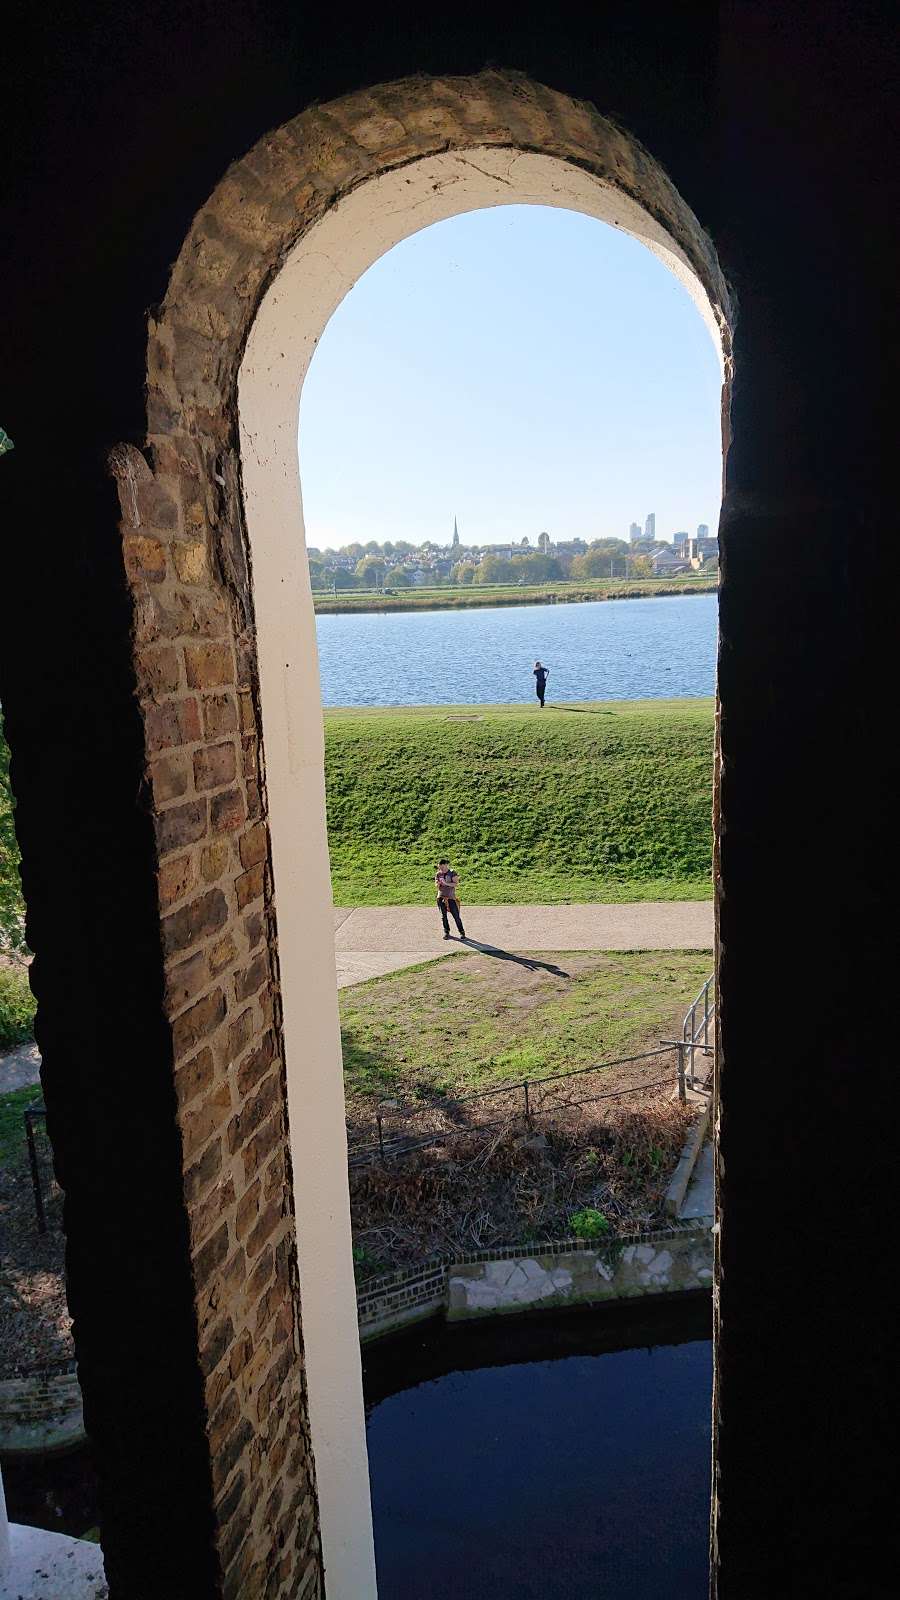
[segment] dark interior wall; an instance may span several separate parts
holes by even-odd
[[[152,1098],[170,1094],[159,1003],[161,976],[149,833],[140,808],[141,741],[132,692],[115,497],[103,463],[111,444],[142,438],[145,313],[159,298],[192,216],[229,163],[303,105],[413,72],[469,73],[487,65],[518,68],[617,117],[645,142],[714,237],[739,299],[734,424],[724,528],[721,688],[723,711],[723,1268],[720,1363],[721,1594],[870,1594],[877,1430],[883,1351],[875,1241],[882,1247],[880,1202],[893,1155],[887,1121],[871,1110],[887,1079],[887,990],[873,982],[880,947],[874,936],[884,849],[894,823],[883,730],[891,723],[884,668],[893,437],[888,418],[883,218],[890,215],[885,118],[892,54],[890,7],[609,6],[466,21],[444,9],[398,8],[361,28],[312,6],[167,0],[151,7],[47,5],[7,27],[7,149],[2,414],[16,450],[0,462],[3,619],[1,692],[13,754],[49,1104],[62,1119],[90,1096],[98,1106],[94,1137],[67,1173],[73,1304],[99,1368],[122,1361],[122,1301],[154,1310],[129,1330],[129,1359],[145,1361],[144,1417],[150,1461],[199,1404],[192,1363],[169,1359],[190,1310],[182,1220],[162,1199],[176,1151],[146,1134]],[[187,1448],[156,1491],[158,1516],[174,1520],[202,1486],[204,1463]],[[132,1468],[115,1429],[96,1417],[109,1459],[105,1490],[119,1522],[128,1517]],[[131,1248],[94,1177],[113,1160]],[[204,1538],[182,1529],[202,1593]]]

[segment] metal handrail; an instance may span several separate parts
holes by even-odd
[[[696,1086],[694,1069],[695,1055],[698,1050],[705,1056],[711,1054],[710,1027],[714,1032],[715,1014],[715,974],[711,974],[698,993],[684,1018],[682,1032],[683,1052],[685,1060],[685,1079],[692,1091]]]

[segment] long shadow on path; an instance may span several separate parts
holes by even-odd
[[[506,950],[477,941],[470,937],[458,941],[494,959],[511,962],[532,971],[542,970],[559,977],[568,979],[571,974],[551,963],[538,961],[524,956],[515,954]]]

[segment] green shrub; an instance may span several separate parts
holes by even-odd
[[[0,966],[0,1049],[8,1049],[32,1037],[36,1003],[29,987],[27,972],[24,968]]]
[[[609,1221],[603,1213],[591,1207],[586,1207],[572,1214],[569,1220],[569,1225],[573,1236],[585,1240],[601,1237],[609,1232],[610,1226]]]

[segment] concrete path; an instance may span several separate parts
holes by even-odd
[[[679,1214],[683,1218],[712,1218],[715,1212],[714,1183],[714,1152],[712,1140],[707,1138],[698,1156]]]
[[[511,906],[462,906],[466,931],[474,946],[479,943],[520,952],[622,950],[713,949],[713,908],[711,902],[646,902],[614,905]],[[467,949],[456,940],[443,942],[439,913],[434,906],[334,908],[335,944],[339,988]]]

